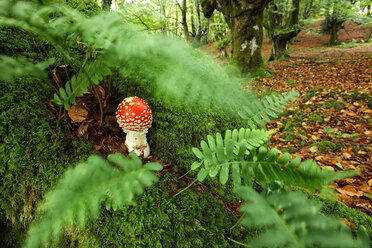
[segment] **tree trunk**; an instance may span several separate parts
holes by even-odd
[[[264,69],[264,62],[261,54],[261,50],[263,38],[263,30],[262,26],[263,16],[263,8],[254,14],[252,13],[235,17],[232,26],[230,26],[232,39],[231,52],[231,62],[240,66],[243,74],[250,72],[255,74],[255,72]]]
[[[284,38],[279,36],[280,37],[275,38],[272,40],[273,44],[270,57],[269,56],[269,61],[278,60],[284,59],[289,57],[288,53],[287,52],[287,43],[288,43],[287,39]]]
[[[254,74],[258,71],[262,71],[264,68],[264,63],[262,58],[261,51],[263,36],[263,12],[265,7],[271,0],[249,0],[245,1],[227,0],[203,0],[202,2],[203,12],[206,18],[210,18],[214,10],[216,9],[222,12],[231,31],[232,41],[232,51],[231,62],[237,64],[241,69],[243,74],[249,72]]]
[[[288,43],[291,39],[295,38],[301,29],[299,25],[299,12],[300,0],[292,0],[292,11],[287,16],[278,14],[278,10],[277,5],[273,4],[271,11],[269,9],[269,23],[268,27],[271,40],[273,44],[269,61],[275,60],[279,60],[284,59],[290,57],[287,51],[289,46]],[[285,22],[285,26],[281,25]]]
[[[199,0],[195,0],[196,10],[196,20],[197,24],[195,37],[195,41],[200,42],[200,41],[202,34],[201,26],[200,11],[200,4]]]
[[[332,24],[330,31],[330,38],[327,44],[329,46],[333,46],[337,44],[338,44],[338,33],[342,26],[342,23],[334,23],[336,24]]]
[[[106,11],[110,11],[111,6],[112,2],[112,0],[102,0],[101,8]]]
[[[177,1],[177,3],[181,11],[182,15],[182,22],[184,34],[185,41],[188,42],[189,40],[189,33],[188,28],[186,15],[187,13],[187,7],[186,0],[183,0],[182,4],[182,8],[178,3]]]

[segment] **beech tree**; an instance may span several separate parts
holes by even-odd
[[[338,44],[338,33],[342,26],[344,22],[351,18],[354,13],[353,6],[350,1],[344,0],[327,0],[325,3],[325,20],[324,22],[325,30],[330,32],[330,38],[327,45],[332,46]]]
[[[243,73],[251,72],[254,73],[263,69],[264,65],[263,59],[261,54],[261,50],[263,37],[263,14],[265,6],[272,0],[247,0],[243,1],[231,0],[201,0],[203,12],[206,18],[210,18],[215,10],[222,12],[227,23],[231,31],[232,45],[231,61],[241,67]]]
[[[301,26],[299,20],[300,4],[300,0],[273,0],[267,7],[265,11],[267,16],[266,21],[264,25],[266,29],[273,44],[271,54],[269,60],[277,60],[289,57],[287,50],[289,46],[288,44],[290,40],[296,37],[301,30]]]

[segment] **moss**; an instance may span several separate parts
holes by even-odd
[[[312,113],[310,116],[309,124],[310,123],[312,125],[318,124],[322,122],[323,120],[323,118],[317,114],[316,113]]]
[[[366,214],[363,213],[359,211],[348,207],[342,203],[338,201],[322,197],[315,195],[314,199],[322,202],[323,206],[321,211],[326,214],[329,215],[333,215],[339,218],[345,218],[351,221],[354,225],[354,230],[358,230],[361,226],[364,226],[369,234],[370,237],[372,237],[372,218]]]
[[[95,0],[62,0],[62,2],[65,2],[68,6],[76,9],[88,16],[99,14],[102,10]]]
[[[327,140],[322,140],[324,141],[314,143],[310,146],[318,146],[318,148],[320,152],[333,151],[338,149],[343,145],[339,144],[336,144],[332,142]]]
[[[325,102],[325,108],[328,109],[333,108],[333,107],[339,110],[342,110],[345,106],[346,105],[342,102],[337,101],[333,100]]]
[[[168,173],[161,178],[160,182],[145,191],[144,195],[136,199],[137,205],[124,207],[120,210],[114,211],[108,211],[104,210],[99,221],[94,226],[93,232],[97,235],[97,238],[100,242],[99,247],[216,247],[238,247],[227,240],[228,237],[244,242],[240,236],[241,232],[244,234],[239,228],[234,228],[230,231],[238,219],[233,213],[225,209],[223,203],[209,192],[192,189],[190,189],[174,197],[170,196],[174,190],[184,186],[181,180],[181,185],[177,185],[178,182],[175,176]]]
[[[0,176],[1,180],[0,187],[0,220],[3,224],[3,228],[13,236],[24,229],[33,218],[36,202],[40,200],[45,191],[53,185],[63,173],[65,169],[69,167],[77,161],[84,158],[91,151],[91,147],[83,142],[71,140],[65,137],[61,127],[53,127],[45,120],[52,115],[45,107],[43,102],[52,97],[53,87],[48,83],[32,79],[24,78],[13,83],[0,83],[0,104],[1,108],[0,121],[0,141]],[[4,237],[5,241],[10,237]]]

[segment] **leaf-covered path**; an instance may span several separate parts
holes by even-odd
[[[319,57],[314,54],[314,50],[303,50],[301,56],[284,61],[269,63],[266,68],[271,70],[273,77],[258,80],[254,83],[254,87],[260,94],[271,94],[275,91],[280,92],[288,91],[292,89],[299,91],[301,95],[299,100],[293,103],[286,113],[280,118],[269,123],[268,128],[278,131],[271,138],[272,146],[291,152],[294,156],[299,155],[304,159],[309,158],[316,160],[319,166],[332,170],[341,170],[360,169],[361,175],[351,179],[341,180],[331,185],[337,190],[339,200],[349,206],[360,210],[372,216],[371,198],[372,194],[372,164],[371,160],[372,150],[371,144],[372,134],[371,116],[372,110],[372,67],[372,60],[370,51],[361,49],[361,52],[355,53],[352,49],[340,56],[331,55]],[[335,48],[333,54],[340,54]]]

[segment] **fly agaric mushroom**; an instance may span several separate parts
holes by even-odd
[[[129,152],[133,151],[139,156],[143,155],[145,159],[150,153],[150,149],[147,141],[146,136],[148,130],[151,126],[152,120],[152,113],[147,103],[143,99],[136,97],[126,97],[119,105],[116,114],[117,121],[119,125],[123,130],[126,134],[126,139],[125,144],[127,147]]]

